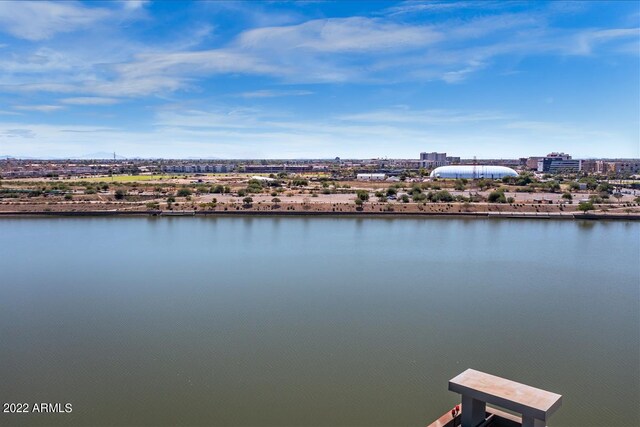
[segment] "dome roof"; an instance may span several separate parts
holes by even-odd
[[[489,178],[498,179],[507,176],[518,176],[518,173],[514,170],[510,168],[502,166],[484,165],[454,165],[450,166],[444,166],[438,167],[431,172],[430,176],[433,178],[466,178],[470,179],[483,178]]]

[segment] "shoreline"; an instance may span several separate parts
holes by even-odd
[[[192,211],[158,211],[154,210],[136,211],[114,211],[96,210],[92,211],[0,211],[0,218],[7,217],[169,217],[179,217],[236,216],[288,217],[350,217],[373,218],[377,217],[440,218],[477,218],[500,219],[527,219],[550,220],[601,220],[640,221],[640,214],[580,213],[571,213],[507,212],[368,212],[348,211],[344,212],[326,211],[252,211],[248,210],[238,211],[208,211],[204,210]]]

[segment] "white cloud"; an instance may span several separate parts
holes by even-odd
[[[129,157],[133,156],[250,158],[277,157],[283,158],[349,157],[379,157],[384,156],[414,158],[426,148],[450,152],[463,157],[514,157],[544,153],[562,148],[565,152],[584,153],[594,157],[610,155],[610,146],[618,146],[618,155],[632,157],[637,151],[637,140],[595,127],[569,123],[531,120],[496,111],[414,110],[407,108],[355,112],[348,116],[306,118],[280,111],[239,108],[219,108],[212,111],[177,108],[160,111],[150,129],[144,131],[91,126],[14,123],[0,123],[0,136],[4,150],[11,155],[34,156],[68,156],[97,151],[117,152]]]
[[[121,2],[124,9],[133,11],[138,10],[143,8],[148,4],[150,3],[150,0],[125,0]]]
[[[588,30],[578,33],[575,38],[574,51],[571,53],[586,55],[593,53],[593,50],[600,45],[605,44],[618,39],[629,40],[637,46],[637,43],[640,38],[640,28],[618,28],[614,29],[610,29]],[[634,53],[638,55],[640,51],[636,50]]]
[[[452,84],[464,81],[477,72],[489,69],[497,57],[511,55],[583,55],[593,53],[606,44],[608,54],[637,53],[639,29],[553,29],[544,13],[516,13],[488,14],[468,19],[452,19],[429,25],[404,22],[388,16],[375,18],[359,17],[315,19],[300,23],[248,29],[216,49],[194,49],[209,38],[214,28],[207,24],[196,25],[188,36],[164,45],[141,44],[114,37],[101,42],[101,50],[41,47],[29,52],[13,52],[0,58],[0,90],[16,92],[51,92],[69,94],[70,98],[89,97],[104,98],[162,96],[181,90],[199,91],[199,82],[220,75],[250,75],[267,76],[289,84],[312,83],[386,83],[439,80]],[[143,9],[144,5],[123,3],[121,8],[102,9],[75,3],[25,3],[15,17],[0,13],[0,26],[7,21],[28,20],[25,10],[40,16],[34,21],[47,24],[15,29],[33,37],[47,37],[58,31],[71,31],[129,8],[136,10]],[[240,95],[249,98],[299,95],[280,91],[253,91]],[[449,8],[451,3],[402,3],[401,7]],[[48,14],[60,15],[65,19],[43,19]],[[0,2],[0,12],[11,3]]]
[[[122,101],[116,98],[96,97],[74,97],[72,98],[65,98],[60,101],[65,104],[76,105],[112,105]]]
[[[266,49],[270,51],[288,49],[299,51],[338,52],[397,51],[425,46],[442,39],[442,35],[425,25],[409,25],[362,17],[351,17],[347,18],[335,18],[309,21],[296,25],[260,28],[244,32],[237,40],[237,45],[243,49],[255,50]]]
[[[259,91],[245,92],[239,94],[240,97],[247,98],[269,98],[276,97],[299,96],[304,96],[311,95],[315,92],[304,90],[257,90]]]
[[[109,90],[99,90],[100,84],[92,85],[100,94],[112,90],[123,96],[188,88],[195,84],[194,78],[203,78],[218,74],[233,74],[266,75],[291,83],[377,82],[408,81],[419,79],[438,79],[450,83],[456,83],[489,66],[494,58],[505,55],[556,54],[576,54],[576,39],[588,46],[606,40],[616,40],[637,34],[637,30],[612,29],[595,31],[580,37],[585,32],[557,31],[547,28],[545,20],[538,16],[526,14],[505,14],[430,26],[390,22],[384,19],[356,17],[306,21],[301,24],[253,29],[243,32],[234,40],[222,48],[208,50],[139,54],[131,61],[112,66],[118,77],[108,82],[101,82]],[[127,89],[127,82],[134,82],[141,90]]]
[[[468,112],[453,110],[413,110],[406,108],[396,108],[387,110],[379,110],[361,113],[340,116],[338,119],[345,121],[400,124],[420,126],[429,125],[444,125],[498,121],[503,121],[514,117],[500,112],[485,111],[475,112]]]
[[[514,2],[504,1],[495,1],[485,0],[481,2],[473,1],[442,1],[432,0],[424,1],[408,0],[400,3],[385,10],[384,13],[392,16],[395,15],[424,13],[442,13],[451,12],[463,9],[489,9],[493,10],[513,6]]]
[[[70,32],[87,27],[110,16],[110,10],[94,7],[87,7],[77,2],[14,1],[1,1],[0,6],[0,30],[19,38],[35,41],[47,39],[60,32]]]
[[[63,83],[37,83],[25,84],[16,83],[10,84],[0,85],[0,90],[15,92],[46,92],[61,93],[82,92],[82,90],[75,85]]]
[[[45,47],[41,47],[29,53],[25,52],[20,55],[13,53],[5,55],[0,61],[0,70],[8,74],[40,74],[56,72],[69,73],[73,72],[78,73],[86,69],[88,64],[80,58],[74,55],[64,52]]]
[[[181,52],[140,54],[136,56],[135,60],[129,63],[119,64],[113,67],[116,72],[124,78],[141,79],[149,76],[172,75],[199,75],[213,73],[228,73],[241,72],[267,74],[280,72],[273,66],[259,58],[236,51],[222,49],[212,50]]]
[[[43,112],[46,113],[57,111],[63,109],[64,107],[57,105],[23,105],[21,106],[14,106],[13,108],[18,110],[29,111]]]
[[[0,138],[35,138],[35,133],[30,129],[24,129],[19,128],[15,129],[10,129],[0,130]]]
[[[445,72],[442,76],[442,80],[448,83],[456,83],[461,81],[465,79],[467,75],[472,73],[483,67],[483,63],[476,61],[470,61],[469,65],[463,68],[458,70]]]

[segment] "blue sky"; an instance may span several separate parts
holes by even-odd
[[[125,157],[288,158],[417,158],[420,151],[442,151],[463,157],[500,158],[541,155],[560,150],[578,157],[640,157],[640,3],[635,1],[600,2],[434,1],[393,2],[339,1],[192,2],[146,1],[113,2],[0,2],[0,156],[63,157],[114,151]]]

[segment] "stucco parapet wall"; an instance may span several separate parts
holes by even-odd
[[[546,421],[550,415],[561,406],[562,396],[557,394],[471,369],[468,369],[449,381],[449,390],[474,399],[499,406],[503,408],[517,412],[524,416]]]

